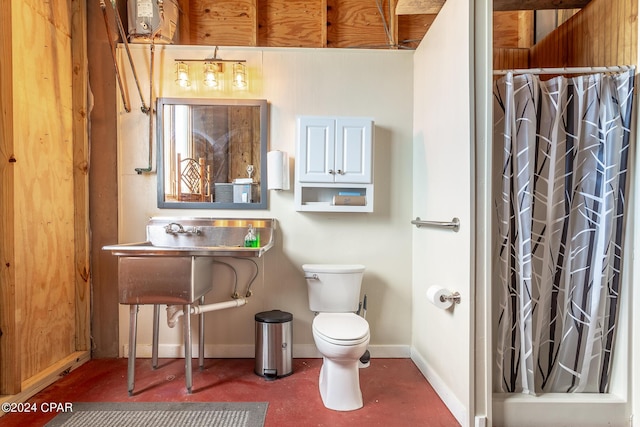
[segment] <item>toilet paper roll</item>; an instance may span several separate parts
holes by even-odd
[[[445,297],[451,295],[451,292],[447,289],[442,287],[436,286],[430,286],[427,291],[427,299],[435,306],[442,309],[447,309],[453,305],[453,300],[447,300],[440,297]]]
[[[267,182],[269,190],[289,190],[289,161],[287,152],[277,151],[271,151],[267,153]]]

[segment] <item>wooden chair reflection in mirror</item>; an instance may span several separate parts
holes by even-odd
[[[177,167],[178,201],[191,202],[212,202],[210,178],[211,173],[210,166],[205,164],[205,159],[201,157],[197,160],[192,158],[181,159],[181,153],[177,153]]]

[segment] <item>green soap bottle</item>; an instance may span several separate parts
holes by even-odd
[[[249,228],[244,240],[244,247],[256,247],[256,244],[257,238],[252,224],[249,224]]]
[[[254,243],[253,247],[259,248],[260,246],[260,235],[259,231],[256,230],[255,233],[255,239],[253,243]]]

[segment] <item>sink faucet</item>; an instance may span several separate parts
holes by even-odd
[[[186,229],[179,223],[173,222],[165,225],[165,232],[168,234],[193,234],[198,235],[202,234],[201,230],[197,227],[193,227],[190,229]]]
[[[185,231],[182,225],[178,223],[170,223],[165,226],[165,230],[167,234],[169,234],[184,233]],[[175,226],[176,228],[173,227]]]

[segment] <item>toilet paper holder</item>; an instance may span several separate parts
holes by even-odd
[[[461,297],[460,293],[456,291],[456,292],[453,293],[449,295],[441,295],[440,297],[440,301],[443,302],[447,301],[451,301],[456,304],[460,304],[461,300]]]

